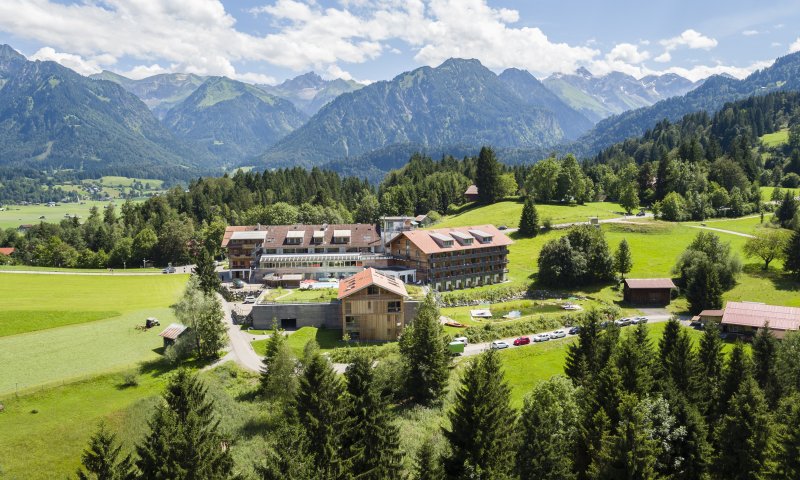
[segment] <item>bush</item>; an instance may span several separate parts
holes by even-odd
[[[170,363],[175,364],[179,363],[191,356],[194,350],[195,344],[194,333],[190,331],[181,336],[173,345],[168,346],[165,350],[164,355]]]
[[[139,382],[138,377],[135,373],[129,372],[124,375],[124,377],[122,385],[124,387],[135,387],[139,385]]]
[[[480,326],[467,327],[462,334],[467,337],[470,342],[486,342],[502,338],[517,336],[544,331],[556,329],[568,322],[575,321],[570,316],[566,315],[561,317],[546,317],[542,316],[535,318],[513,322],[496,323],[496,324],[491,323]]]
[[[328,353],[328,357],[332,363],[351,363],[358,354],[365,354],[373,360],[379,360],[387,357],[391,355],[395,355],[399,354],[399,348],[396,342],[383,345],[358,346],[335,348]]]
[[[520,286],[506,285],[484,290],[475,290],[471,291],[467,290],[452,292],[442,293],[440,297],[440,305],[445,307],[458,306],[474,305],[485,302],[495,303],[522,298],[526,295],[526,287]]]
[[[552,229],[552,219],[548,217],[542,221],[542,227],[546,230],[548,231]]]

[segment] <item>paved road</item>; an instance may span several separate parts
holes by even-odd
[[[689,227],[713,231],[744,237],[749,238],[755,238],[754,235],[738,232],[710,227],[704,226],[692,225]]]
[[[467,345],[462,356],[469,356],[479,354],[489,349],[491,342],[486,342],[482,343],[475,343]],[[670,319],[673,316],[669,314],[659,314],[655,315],[647,315],[648,323],[653,323],[664,322]],[[513,341],[520,336],[516,336],[497,340],[504,341],[510,345],[510,348],[520,348],[538,344],[532,341],[530,344],[517,347],[513,347]],[[554,330],[546,332],[537,332],[540,333],[551,333],[556,330],[569,330],[565,327],[561,327]],[[531,337],[531,341],[535,333],[530,333],[532,334],[520,335]],[[568,334],[566,338],[577,336]]]
[[[240,326],[234,324],[231,313],[233,308],[232,304],[226,301],[220,296],[218,296],[223,307],[224,315],[224,321],[227,327],[227,332],[230,342],[230,350],[227,355],[214,364],[217,365],[226,361],[233,361],[244,368],[256,372],[260,371],[262,358],[254,351],[250,342],[253,336],[245,331],[241,330]]]

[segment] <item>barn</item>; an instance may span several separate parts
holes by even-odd
[[[624,279],[624,301],[632,305],[641,305],[664,306],[668,305],[671,300],[671,293],[676,287],[670,278],[653,278],[651,279]]]

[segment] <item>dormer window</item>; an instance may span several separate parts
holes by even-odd
[[[324,236],[325,232],[321,230],[317,230],[313,232],[312,241],[312,243],[317,244],[322,244],[324,240]]]
[[[351,237],[351,230],[334,230],[332,242],[336,244],[349,244]]]
[[[303,243],[305,232],[300,230],[292,230],[287,233],[285,243],[289,245],[298,245]]]
[[[454,240],[452,237],[439,233],[431,233],[430,235],[433,240],[442,248],[452,248],[454,244]]]

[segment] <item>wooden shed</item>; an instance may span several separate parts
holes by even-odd
[[[188,330],[188,327],[181,324],[176,323],[172,323],[163,331],[159,334],[163,339],[163,343],[164,347],[172,346],[178,339],[182,335]]]
[[[630,304],[635,305],[641,305],[664,306],[669,304],[671,300],[671,291],[676,287],[670,278],[656,278],[652,279],[624,279],[624,300]]]

